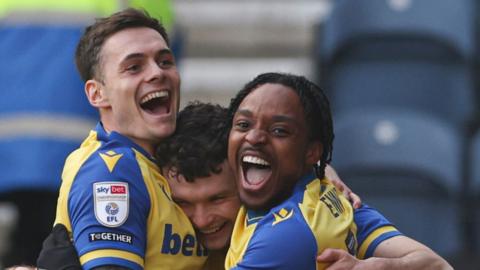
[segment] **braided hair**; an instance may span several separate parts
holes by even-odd
[[[232,124],[234,115],[244,98],[254,90],[260,86],[267,83],[278,84],[288,87],[295,91],[298,95],[304,111],[309,134],[309,140],[318,140],[322,144],[323,150],[320,161],[314,167],[318,178],[323,178],[326,164],[330,162],[332,157],[333,141],[334,137],[333,130],[333,123],[328,99],[320,87],[302,76],[284,73],[275,73],[264,73],[259,75],[251,81],[246,84],[235,97],[231,99],[228,114],[230,129]]]

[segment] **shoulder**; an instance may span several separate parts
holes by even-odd
[[[264,219],[260,221],[253,235],[247,251],[250,250],[261,251],[264,257],[272,256],[271,259],[281,254],[289,254],[290,258],[287,260],[281,260],[285,263],[298,263],[298,261],[302,261],[306,258],[313,257],[317,251],[317,245],[314,235],[302,215],[298,208],[283,207],[269,213]]]
[[[68,198],[68,204],[72,214],[76,213],[80,214],[82,209],[86,211],[92,207],[108,207],[110,203],[114,210],[117,205],[121,209],[127,209],[130,202],[141,207],[149,207],[150,203],[150,194],[144,182],[143,176],[133,150],[126,147],[110,147],[102,146],[91,154],[87,160],[83,163],[76,173],[72,182]],[[134,196],[136,199],[129,199]],[[102,213],[105,211],[98,211]]]
[[[75,178],[83,180],[80,183],[103,181],[103,180],[112,181],[127,181],[136,180],[137,178],[141,178],[141,174],[138,161],[133,150],[127,147],[120,147],[122,146],[113,147],[107,144],[108,145],[103,145],[95,151],[88,157],[79,169]]]

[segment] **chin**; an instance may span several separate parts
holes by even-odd
[[[210,251],[218,251],[223,250],[229,246],[227,246],[228,240],[228,239],[224,241],[207,242],[203,242],[202,245]]]
[[[156,130],[152,133],[154,133],[155,137],[161,140],[171,136],[174,133],[175,129],[175,125],[172,125],[168,127],[164,127],[161,129]]]
[[[258,198],[255,196],[248,195],[240,193],[240,200],[244,206],[245,206],[249,209],[254,210],[261,210],[265,209],[270,206],[271,203],[267,200],[264,199],[266,198]]]
[[[267,201],[252,201],[243,202],[247,209],[259,211],[262,211],[269,210],[277,206],[282,203],[283,200],[279,200],[271,199]]]

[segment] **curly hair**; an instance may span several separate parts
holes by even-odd
[[[99,68],[100,64],[100,52],[103,45],[108,38],[119,31],[130,28],[141,27],[153,28],[163,37],[168,47],[169,41],[167,33],[165,29],[158,20],[152,17],[145,11],[132,8],[128,8],[126,9],[115,13],[108,17],[96,19],[96,22],[92,25],[87,27],[77,46],[75,56],[76,65],[81,77],[85,81],[94,78],[101,80],[102,75]]]
[[[221,165],[227,158],[228,134],[228,112],[226,108],[216,105],[195,101],[190,103],[182,110],[178,113],[176,130],[173,135],[160,143],[157,148],[156,154],[157,162],[160,167],[171,166],[175,167],[178,173],[182,174],[188,182],[193,182],[195,178],[202,177],[209,177],[212,173],[217,174],[221,172]]]
[[[229,130],[231,127],[234,115],[241,103],[247,95],[260,86],[267,83],[280,84],[293,89],[299,97],[304,110],[310,140],[317,140],[321,142],[323,148],[323,152],[319,164],[314,165],[316,173],[319,178],[323,178],[326,164],[330,162],[332,157],[333,143],[334,136],[333,131],[333,124],[330,107],[328,99],[320,87],[302,76],[284,73],[264,73],[259,75],[245,85],[235,97],[231,99],[228,114]]]

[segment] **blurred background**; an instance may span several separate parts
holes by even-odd
[[[21,263],[34,263],[43,240],[52,226],[63,161],[68,153],[77,147],[97,120],[97,114],[88,104],[83,91],[83,85],[75,69],[73,57],[75,47],[84,27],[92,22],[94,17],[104,16],[127,6],[142,7],[161,20],[169,30],[182,79],[182,106],[195,99],[227,105],[231,97],[248,81],[261,72],[277,71],[301,74],[315,81],[324,88],[331,102],[336,136],[332,163],[344,181],[369,204],[379,209],[406,234],[427,245],[444,257],[457,269],[480,269],[480,209],[476,207],[480,200],[480,159],[480,135],[478,128],[479,76],[478,5],[475,0],[209,0],[133,0],[129,1],[97,0],[0,0],[0,80],[1,84],[0,113],[0,260],[4,266]]]

